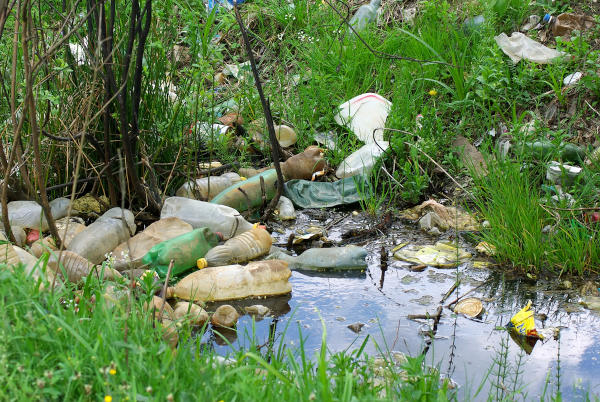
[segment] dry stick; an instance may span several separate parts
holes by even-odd
[[[163,299],[163,301],[159,314],[159,320],[162,321],[162,318],[166,301],[166,297],[167,293],[168,285],[173,267],[174,265],[174,259],[171,259],[168,268],[167,274],[165,278],[165,283],[164,283],[161,295]]]
[[[563,208],[555,207],[540,203],[541,208],[547,208],[555,210],[566,211],[593,211],[600,210],[600,207],[591,207],[571,208]]]
[[[260,98],[268,129],[272,156],[277,175],[277,190],[275,195],[268,207],[261,218],[262,222],[266,222],[275,208],[283,191],[284,181],[280,165],[280,150],[278,141],[275,133],[273,121],[269,104],[264,95],[256,64],[248,38],[246,30],[239,13],[238,7],[236,2],[234,2],[234,9],[236,21],[240,27],[247,54],[250,62],[257,90]]]
[[[474,288],[473,288],[465,293],[461,296],[457,298],[453,301],[446,305],[445,307],[450,308],[450,306],[454,305],[455,304],[466,296],[470,294],[480,288],[487,284],[492,280],[490,278],[479,285]]]
[[[29,56],[29,39],[27,39],[28,28],[32,22],[31,15],[31,11],[29,7],[29,0],[26,0],[22,18],[23,18],[22,41],[23,58],[24,62],[26,83],[26,99],[29,111],[29,116],[32,132],[32,140],[34,155],[35,174],[40,194],[41,205],[51,233],[54,239],[56,245],[60,248],[62,242],[59,236],[55,222],[51,212],[45,187],[44,171],[42,167],[40,149],[40,134],[37,119],[34,97],[32,87],[33,76]]]

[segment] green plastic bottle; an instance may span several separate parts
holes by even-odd
[[[142,259],[143,264],[147,264],[158,273],[161,278],[166,277],[170,261],[174,260],[171,276],[177,276],[196,266],[196,261],[200,258],[204,257],[207,252],[218,244],[219,240],[219,236],[208,228],[199,228],[169,240],[160,243],[151,248],[148,252]]]
[[[269,169],[244,181],[241,181],[227,188],[213,198],[210,202],[216,204],[225,205],[235,209],[240,212],[261,206],[263,202],[260,180],[262,176],[265,186],[265,193],[266,201],[269,202],[275,195],[277,183],[277,174],[275,169]]]

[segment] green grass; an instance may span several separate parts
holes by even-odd
[[[292,349],[282,342],[275,343],[272,348],[259,349],[253,341],[247,350],[232,350],[228,363],[224,364],[210,347],[200,342],[201,337],[192,336],[191,328],[184,322],[178,324],[179,340],[177,351],[173,351],[161,338],[161,330],[153,327],[150,313],[144,311],[142,306],[148,295],[140,292],[128,307],[126,295],[116,307],[108,305],[102,296],[108,283],[89,280],[80,291],[70,288],[58,290],[53,294],[48,291],[39,291],[35,282],[18,269],[13,273],[3,267],[0,274],[0,331],[3,341],[0,347],[0,364],[4,372],[0,379],[0,400],[101,400],[109,395],[114,400],[195,400],[210,401],[259,400],[307,400],[342,401],[378,399],[384,395],[391,399],[417,399],[423,401],[443,401],[455,398],[436,370],[424,367],[422,358],[410,358],[400,371],[378,367],[362,352],[366,343],[354,351],[330,353],[325,343],[326,333],[324,328],[322,346],[316,355],[307,353],[302,342],[297,349]]]

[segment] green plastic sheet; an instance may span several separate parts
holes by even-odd
[[[284,195],[290,199],[297,206],[303,208],[323,208],[346,204],[351,204],[371,196],[371,190],[368,181],[361,175],[357,175],[334,182],[313,182],[305,180],[291,180],[284,184]]]

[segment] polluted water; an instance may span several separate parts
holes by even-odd
[[[439,236],[432,236],[420,230],[417,224],[395,218],[386,230],[370,237],[348,237],[347,233],[375,226],[382,220],[363,213],[353,214],[351,209],[345,207],[339,210],[306,209],[297,211],[297,220],[274,225],[272,236],[279,253],[283,254],[291,234],[316,226],[324,229],[324,237],[299,244],[293,255],[302,255],[304,249],[328,243],[341,247],[352,245],[366,249],[366,264],[362,269],[344,270],[292,270],[289,280],[292,292],[287,294],[284,281],[278,296],[229,300],[233,295],[225,294],[215,298],[205,293],[200,297],[207,301],[206,311],[214,311],[222,305],[232,305],[241,315],[236,323],[237,332],[217,329],[197,334],[202,344],[209,344],[222,356],[251,345],[250,334],[261,344],[265,342],[284,342],[291,349],[303,342],[306,351],[318,351],[321,346],[323,323],[327,330],[327,347],[332,353],[359,345],[369,336],[365,352],[374,357],[382,352],[376,345],[386,345],[384,350],[416,356],[427,348],[426,363],[437,367],[458,386],[459,398],[479,400],[496,390],[491,384],[499,378],[488,378],[478,396],[473,396],[488,372],[494,373],[493,361],[501,353],[506,353],[510,365],[521,359],[522,381],[519,385],[530,398],[540,398],[548,377],[551,387],[561,386],[562,396],[569,400],[584,398],[587,391],[598,392],[597,375],[600,371],[600,344],[596,335],[600,329],[600,315],[580,306],[577,286],[571,290],[557,289],[556,283],[510,277],[488,267],[471,244],[458,235],[458,246],[475,256],[449,268],[437,268],[394,259],[392,250],[400,244],[427,245],[456,240],[456,232],[451,230]],[[538,330],[560,328],[560,337],[524,342],[505,328],[512,318],[531,299]],[[271,311],[260,321],[243,312],[252,305],[263,305]],[[432,341],[429,335],[433,320],[418,318],[409,320],[409,316],[434,316],[440,305],[444,306]],[[466,312],[454,313],[453,306],[445,307],[459,297],[471,305]],[[180,287],[181,296],[190,298],[189,290]],[[440,303],[449,290],[454,291]],[[293,258],[287,258],[293,268]]]

